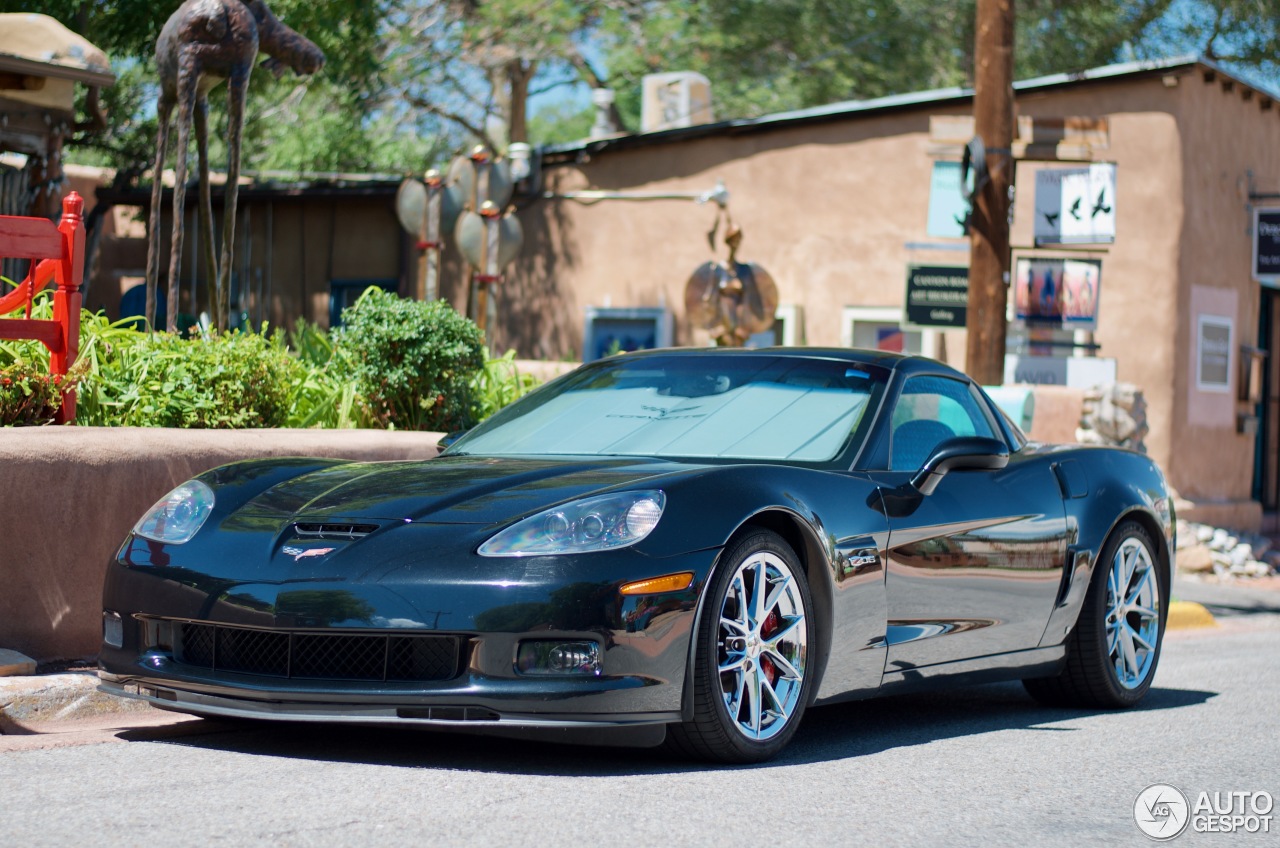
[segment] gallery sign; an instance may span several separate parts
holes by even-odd
[[[1254,208],[1253,276],[1257,280],[1280,286],[1280,208]]]
[[[1037,245],[1107,244],[1114,242],[1116,226],[1116,164],[1099,163],[1083,167],[1042,169],[1036,172],[1034,238]]]
[[[966,324],[968,293],[968,267],[934,266],[908,266],[904,323],[910,326],[964,328]]]

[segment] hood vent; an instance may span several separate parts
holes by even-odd
[[[377,529],[377,525],[373,524],[341,523],[326,522],[328,523],[297,523],[293,526],[298,537],[313,538],[330,538],[353,539],[360,538],[368,535]]]

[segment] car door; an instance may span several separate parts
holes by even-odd
[[[1060,490],[1049,463],[1015,451],[1003,469],[951,471],[927,497],[910,488],[909,480],[935,446],[950,436],[983,436],[1004,440],[990,407],[969,382],[933,374],[908,377],[892,411],[889,471],[871,473],[882,482],[890,528],[887,556],[886,590],[888,609],[886,673],[911,677],[911,669],[1037,647],[1057,599],[1066,547],[1066,521]]]

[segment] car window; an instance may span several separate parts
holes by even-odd
[[[839,360],[701,353],[614,358],[594,363],[504,409],[451,447],[447,453],[532,456],[561,455],[641,456],[704,459],[730,459],[822,464],[854,449],[864,439],[889,373],[879,366]]]
[[[965,382],[937,376],[917,376],[909,379],[895,406],[892,418],[891,451],[891,470],[912,471],[920,467],[933,449],[943,440],[956,436],[997,437],[992,423]]]

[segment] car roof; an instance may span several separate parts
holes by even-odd
[[[906,376],[918,374],[933,374],[968,380],[967,376],[948,365],[926,357],[877,350],[837,347],[814,347],[779,346],[759,348],[738,348],[718,347],[696,348],[665,348],[625,353],[627,357],[671,356],[696,357],[710,353],[748,357],[779,357],[833,360],[879,366]]]

